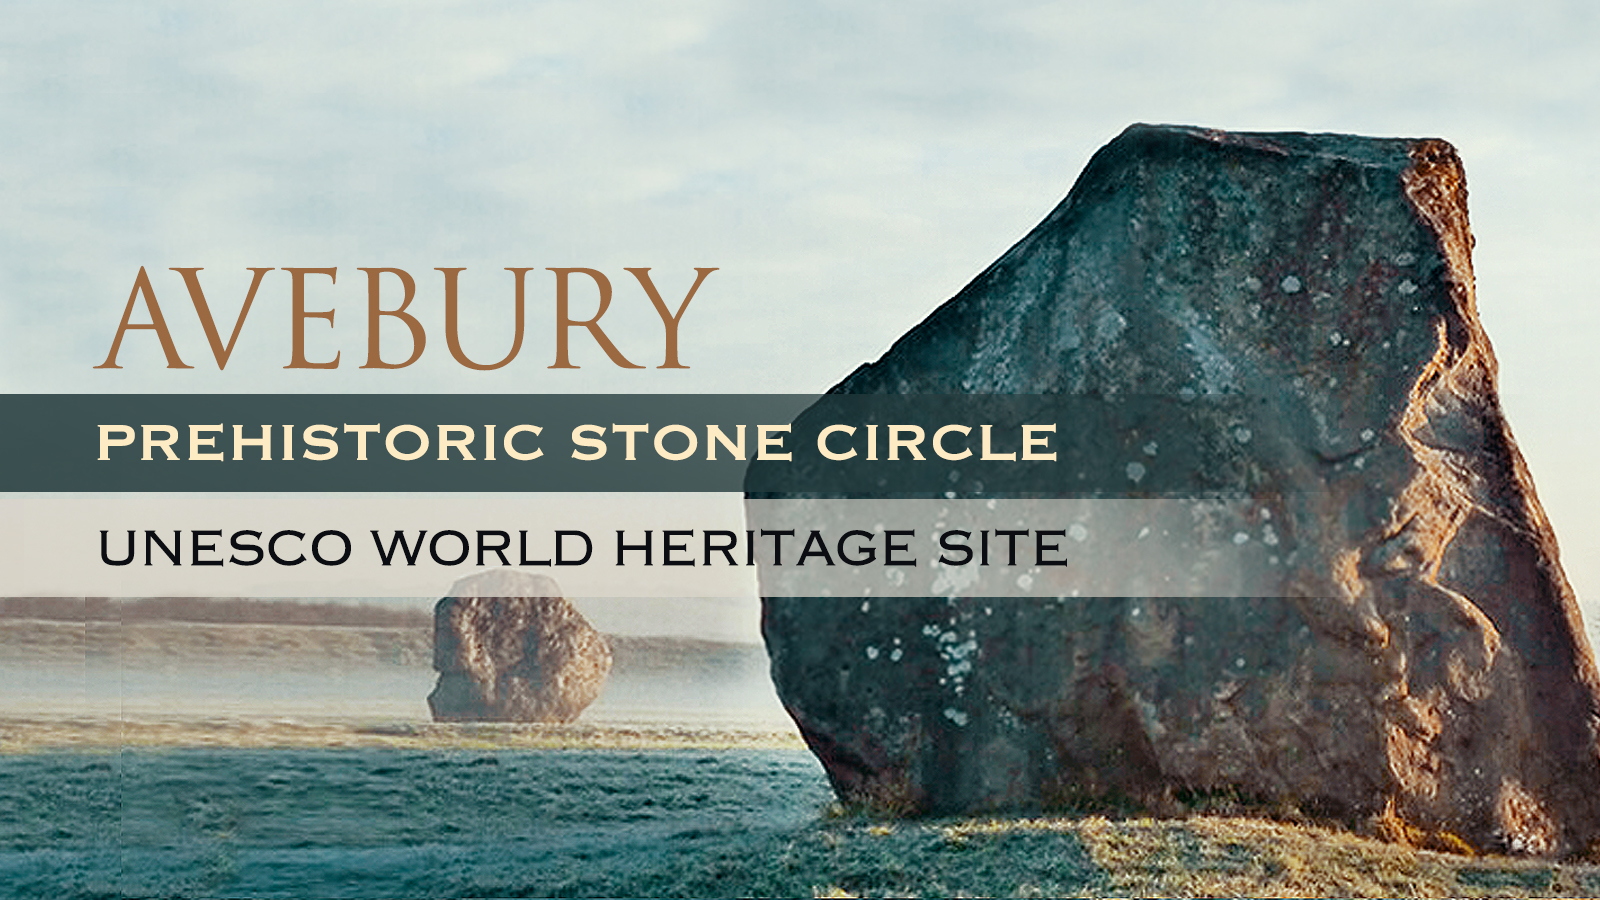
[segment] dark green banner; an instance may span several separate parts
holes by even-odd
[[[1257,424],[1259,404],[1243,398],[1097,398],[1057,395],[482,395],[241,395],[237,394],[79,395],[0,396],[6,430],[0,491],[98,492],[341,491],[747,491],[755,495],[904,496],[989,496],[1008,493],[1129,497],[1258,492],[1274,486],[1256,483],[1251,460],[1277,452],[1277,441]]]

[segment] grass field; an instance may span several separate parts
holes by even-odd
[[[415,624],[339,625],[147,621],[83,622],[0,617],[0,661],[12,676],[0,690],[0,754],[90,754],[212,748],[308,750],[353,749],[487,753],[551,750],[804,750],[796,732],[781,721],[659,716],[648,721],[588,716],[570,725],[431,723],[419,702],[431,681],[429,629]],[[1359,897],[1600,896],[1600,867],[1437,853],[1376,839],[1377,827],[1352,831],[1233,815],[1234,810],[1175,818],[1082,816],[885,820],[834,809],[784,839],[781,852],[731,860],[730,876],[752,885],[803,886],[819,896],[1338,896]],[[699,641],[622,638],[616,642],[617,678],[697,697],[713,687],[763,679],[759,648]],[[271,714],[287,693],[325,682],[331,691],[403,689],[416,714]],[[227,705],[184,707],[184,694],[168,709],[158,697],[139,708],[135,694],[146,684],[177,690],[195,679],[231,677],[227,685],[251,684],[255,672],[299,672],[235,714]],[[46,682],[70,677],[92,686],[110,678],[110,701],[89,713],[52,710],[32,696]],[[165,680],[141,681],[142,673],[163,673]]]

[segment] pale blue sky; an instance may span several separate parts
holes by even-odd
[[[610,3],[291,3],[9,3],[0,30],[0,386],[9,391],[782,391],[822,389],[883,349],[1034,225],[1064,195],[1091,152],[1133,121],[1448,138],[1469,168],[1481,313],[1499,354],[1508,413],[1554,520],[1579,594],[1600,596],[1599,487],[1590,467],[1600,428],[1582,397],[1598,382],[1600,322],[1589,267],[1600,233],[1600,7],[1588,2],[1126,2],[1111,4]],[[508,266],[651,267],[681,294],[697,266],[719,266],[683,319],[683,371],[618,371],[590,351],[578,371],[550,372],[549,281],[530,280],[529,335],[519,360],[494,373],[465,371],[445,353],[437,266],[465,266],[464,297],[509,302]],[[287,276],[266,283],[227,372],[213,369],[171,266],[201,266],[221,318],[231,320],[254,266],[339,266],[337,329],[313,337],[313,353],[344,353],[338,372],[287,372]],[[403,266],[419,277],[418,307],[432,338],[422,362],[402,372],[363,372],[363,280],[356,266]],[[153,341],[131,339],[121,372],[97,371],[139,265],[150,266],[193,371],[161,370]],[[608,322],[621,346],[648,361],[659,352],[659,324],[642,296],[621,282]],[[468,352],[496,359],[507,347],[501,318],[468,315]]]

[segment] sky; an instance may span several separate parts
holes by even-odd
[[[1588,2],[1195,2],[916,4],[752,2],[351,3],[9,3],[0,32],[0,387],[7,392],[734,392],[822,390],[882,351],[1028,231],[1064,196],[1091,153],[1133,122],[1446,138],[1458,147],[1468,171],[1480,313],[1500,359],[1503,400],[1580,596],[1600,597],[1600,489],[1589,464],[1600,426],[1581,399],[1600,373],[1590,342],[1600,336],[1587,267],[1600,235],[1600,7]],[[221,322],[231,323],[255,266],[339,267],[339,277],[312,301],[338,310],[332,327],[314,322],[307,353],[343,361],[337,370],[288,372],[287,276],[270,273],[226,371],[216,371],[173,266],[197,266]],[[620,370],[589,344],[574,348],[575,370],[553,370],[552,266],[598,268],[617,286],[606,329],[643,370]],[[431,338],[420,362],[400,371],[359,370],[366,350],[362,267],[402,267],[417,277],[416,310]],[[530,266],[528,335],[517,359],[490,373],[460,367],[444,348],[439,267],[462,267],[463,346],[482,361],[508,350],[509,273]],[[147,267],[191,370],[167,371],[148,332],[128,340],[117,371],[99,370],[139,267]],[[662,324],[622,268],[650,266],[665,295],[683,295],[699,267],[715,267],[679,326],[683,370],[658,370]],[[403,327],[387,323],[388,358],[406,355]]]

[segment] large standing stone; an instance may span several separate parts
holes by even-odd
[[[589,624],[551,578],[506,570],[495,570],[459,579],[435,607],[434,668],[440,673],[437,685],[427,699],[435,721],[487,720],[494,721],[567,722],[576,719],[599,695],[612,664],[612,652],[606,637]]]
[[[1067,198],[1036,229],[888,351],[834,388],[840,394],[1066,394],[1099,399],[1099,414],[1062,425],[1061,493],[1134,496],[1156,482],[1191,497],[1248,495],[1252,502],[1196,506],[1196,527],[1262,549],[1248,583],[1275,585],[1263,598],[1172,599],[764,598],[763,626],[778,692],[842,798],[911,813],[1028,809],[1113,797],[1159,803],[1214,791],[1353,820],[1374,818],[1398,832],[1523,853],[1554,854],[1590,849],[1600,834],[1600,683],[1551,531],[1496,399],[1496,362],[1476,314],[1463,170],[1446,142],[1296,134],[1234,134],[1191,128],[1134,126],[1096,154]],[[1075,553],[1127,554],[1130,578],[1154,545],[1082,531]],[[948,496],[982,496],[963,481]]]

